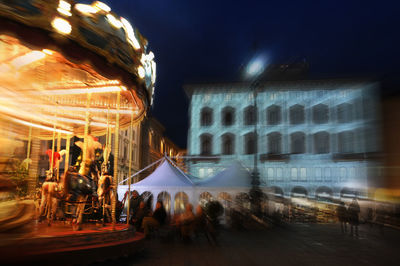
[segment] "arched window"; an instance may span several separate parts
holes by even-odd
[[[341,153],[349,153],[354,152],[354,133],[351,131],[343,131],[345,132],[340,132],[338,135],[338,151]]]
[[[234,153],[234,135],[229,133],[227,133],[222,136],[222,154],[225,155],[230,155]]]
[[[234,108],[230,107],[225,107],[222,111],[222,117],[221,115],[222,121],[222,125],[226,126],[230,126],[234,124],[234,116],[235,112]]]
[[[304,123],[305,119],[304,107],[300,105],[297,104],[291,107],[290,108],[290,123],[293,124],[300,124]]]
[[[305,134],[302,132],[295,132],[290,135],[291,141],[291,153],[296,154],[300,154],[305,153]]]
[[[210,126],[212,123],[212,113],[213,115],[212,109],[208,107],[203,107],[201,111],[201,126]]]
[[[201,149],[200,153],[202,154],[200,155],[211,155],[212,153],[212,135],[208,134],[204,134],[200,136]]]
[[[337,106],[337,119],[339,123],[347,123],[352,121],[353,119],[353,105],[349,103],[344,103]]]
[[[324,131],[316,133],[313,135],[314,141],[314,152],[318,154],[320,154],[329,153],[330,147],[329,143],[330,141],[329,133],[328,133]]]
[[[319,124],[327,123],[329,119],[329,109],[327,105],[323,104],[318,104],[312,108],[313,120],[314,123]]]
[[[248,106],[244,111],[244,124],[247,125],[254,125],[256,122],[257,118],[256,111],[254,106]]]
[[[267,135],[268,141],[268,153],[271,154],[280,154],[281,152],[281,140],[282,138],[280,133],[278,132],[273,132]]]
[[[267,108],[267,124],[270,125],[276,125],[281,123],[281,107],[276,105],[273,105]]]
[[[246,134],[244,138],[245,138],[245,154],[252,154],[256,153],[256,140],[255,136],[253,132]]]

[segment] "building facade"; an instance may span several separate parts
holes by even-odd
[[[166,155],[176,161],[177,160],[177,156],[181,155],[182,151],[172,140],[165,136],[165,128],[158,120],[153,117],[149,117],[142,121],[142,130],[141,137],[142,135],[141,144],[142,142],[141,155],[142,160],[141,163],[141,169],[143,169],[155,162],[161,158]],[[145,177],[155,170],[158,165],[154,165],[147,170],[143,171],[144,172],[133,181],[136,182]]]
[[[257,110],[254,105],[254,94],[249,84],[242,83],[222,84],[208,84],[186,85],[185,89],[190,99],[189,114],[188,149],[187,154],[189,158],[188,167],[190,173],[202,178],[214,174],[237,159],[252,172],[254,159],[256,155],[262,188],[271,188],[277,193],[287,196],[328,197],[353,196],[356,192],[360,196],[365,195],[379,164],[375,159],[381,148],[379,120],[379,108],[376,94],[379,84],[375,82],[359,80],[309,80],[305,81],[276,81],[264,82],[257,87]],[[257,137],[255,133],[255,123],[257,127]]]

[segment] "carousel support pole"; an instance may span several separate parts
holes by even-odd
[[[127,224],[129,224],[130,212],[130,208],[131,190],[131,179],[132,161],[132,146],[133,128],[133,113],[132,111],[131,116],[130,130],[129,141],[129,147],[128,152],[129,150],[129,159],[128,178],[128,191],[127,210]]]
[[[56,126],[54,123],[53,131],[52,142],[52,146],[50,162],[50,173],[52,177],[53,175],[53,169],[54,171],[53,167],[54,161],[55,143],[55,138]]]
[[[29,130],[28,140],[27,149],[27,158],[26,156],[27,161],[26,170],[29,171],[29,162],[31,149],[32,135],[32,128],[30,125]]]
[[[117,92],[117,110],[115,127],[114,136],[115,134],[114,143],[114,172],[113,185],[114,195],[112,205],[112,221],[113,227],[115,230],[116,216],[116,207],[117,199],[116,201],[117,194],[117,190],[118,180],[117,182],[118,176],[118,168],[119,148],[119,122],[120,114],[119,116],[120,106],[120,92]]]
[[[30,147],[30,151],[29,155],[32,161],[29,168],[28,173],[28,195],[34,195],[35,193],[36,187],[38,183],[39,169],[40,146],[41,146],[40,140],[38,138],[32,137]],[[34,136],[36,131],[37,130],[33,129],[32,136]]]
[[[89,171],[88,170],[90,166],[87,161],[88,160],[87,156],[88,140],[89,131],[90,121],[90,115],[89,110],[91,97],[91,93],[88,93],[87,96],[87,102],[85,119],[84,138],[83,148],[82,155],[82,161],[81,166],[79,172],[82,175],[87,175]]]
[[[66,152],[65,156],[64,169],[64,173],[66,173],[68,169],[69,165],[69,158],[70,146],[70,142],[71,138],[67,136],[66,141]]]
[[[58,132],[57,137],[57,152],[59,153],[61,150],[61,132]],[[60,160],[59,160],[57,165],[56,166],[57,171],[56,176],[57,182],[59,179],[59,171],[60,166],[59,164]]]

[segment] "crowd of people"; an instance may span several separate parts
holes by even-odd
[[[198,205],[194,214],[193,209],[193,205],[189,203],[186,204],[185,211],[172,217],[168,217],[162,201],[158,200],[153,211],[151,209],[151,200],[141,198],[135,190],[130,201],[130,224],[135,227],[136,231],[143,232],[146,238],[150,237],[151,233],[157,232],[164,225],[168,227],[168,230],[175,232],[185,241],[191,241],[191,237],[194,235],[198,236],[202,232],[204,233],[209,241],[215,241],[215,231],[211,224],[207,220],[205,212],[202,206]]]

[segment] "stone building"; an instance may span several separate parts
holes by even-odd
[[[200,177],[211,176],[237,159],[252,172],[254,159],[256,155],[262,187],[273,189],[275,193],[287,196],[305,196],[311,198],[318,197],[365,196],[369,184],[375,176],[371,175],[380,163],[374,159],[381,148],[380,117],[378,99],[376,94],[379,84],[375,82],[364,80],[328,79],[318,80],[267,81],[257,85],[257,110],[254,105],[254,94],[249,83],[195,84],[184,86],[190,101],[187,155],[192,158],[188,163],[189,172]],[[257,137],[255,133],[255,124],[257,128]]]

